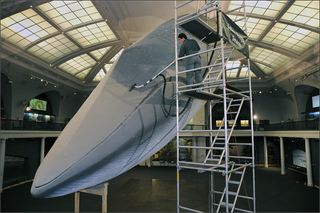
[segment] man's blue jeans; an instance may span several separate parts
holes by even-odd
[[[196,83],[200,83],[202,80],[202,76],[201,69],[197,70],[189,72],[186,73],[186,78],[187,85],[193,84]],[[193,56],[189,58],[186,59],[186,70],[192,69],[196,68],[201,67],[201,61],[200,56],[196,55],[198,56]],[[195,83],[194,80],[194,74],[195,76]]]

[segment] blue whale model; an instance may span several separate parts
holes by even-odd
[[[121,56],[106,76],[97,86],[62,132],[38,169],[31,190],[32,195],[36,197],[52,197],[61,196],[105,182],[123,173],[151,156],[173,139],[176,133],[175,100],[175,89],[174,66],[170,67],[163,75],[140,89],[132,89],[132,85],[143,84],[153,77],[174,60],[174,27],[173,20],[165,23],[136,43],[123,51]],[[180,105],[180,123],[185,124],[199,109],[203,102],[198,100],[192,100],[185,98]]]

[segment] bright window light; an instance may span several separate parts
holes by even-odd
[[[52,63],[58,59],[59,59],[66,55],[79,49],[77,46],[66,37],[65,36],[60,34],[54,37],[52,37],[31,47],[31,48],[27,50],[34,55],[49,63]]]
[[[28,9],[21,12],[10,16],[1,20],[1,37],[7,41],[23,49],[34,42],[44,37],[58,32],[58,30],[53,27],[32,9]]]
[[[319,0],[307,1],[303,0],[305,1],[295,1],[295,2],[282,17],[281,19],[285,20],[299,23],[313,27],[318,27],[319,29],[319,18],[320,20],[319,13]]]
[[[102,17],[97,10],[91,1],[52,1],[38,6],[39,9],[44,13],[63,30],[81,25],[90,22],[95,21],[102,20]]]
[[[290,58],[286,56],[276,52],[262,48],[258,47],[256,47],[251,53],[251,57],[254,61],[258,62],[262,62],[262,64],[270,64],[270,65],[273,69],[277,69],[278,68],[289,61],[290,59]]]
[[[103,48],[96,50],[90,52],[90,53],[96,60],[100,60],[103,55],[105,55],[108,50],[110,50],[111,47],[107,47]]]
[[[83,47],[86,47],[94,45],[100,43],[109,41],[117,39],[116,38],[116,37],[105,21],[93,24],[76,29],[66,32],[70,36],[78,43]]]
[[[94,82],[98,82],[102,80],[104,78],[105,74],[104,70],[102,68],[97,74],[93,80]]]
[[[67,61],[58,67],[70,74],[74,75],[79,73],[95,65],[96,61],[87,54],[83,54]]]
[[[92,68],[87,68],[89,69],[86,69],[82,71],[81,71],[75,75],[75,76],[81,80],[84,80],[86,76],[87,76],[91,69]]]
[[[310,31],[306,29],[302,29],[294,26],[280,23],[277,23],[264,38],[263,41],[269,43],[279,46],[292,51],[300,53],[307,49],[311,46],[315,44],[319,41],[319,34]]]

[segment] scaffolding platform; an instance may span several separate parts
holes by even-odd
[[[180,25],[183,29],[187,31],[197,38],[203,42],[207,44],[210,44],[215,42],[220,41],[220,37],[216,31],[206,23],[204,21],[203,22],[199,16],[198,18],[191,20]]]
[[[180,93],[182,94],[189,97],[199,99],[208,101],[209,100],[221,100],[221,98],[216,95],[214,95],[214,94],[202,91],[188,91]]]

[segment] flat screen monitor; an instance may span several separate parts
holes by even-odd
[[[42,100],[36,99],[32,99],[29,101],[29,105],[30,109],[44,111],[48,110],[47,109],[47,102]]]
[[[319,107],[320,105],[320,95],[316,95],[318,96],[313,96],[312,99],[312,107],[315,108]]]

